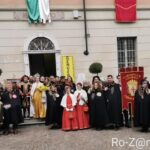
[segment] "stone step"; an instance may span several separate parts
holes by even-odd
[[[18,125],[21,126],[25,126],[32,125],[36,125],[45,124],[45,120],[41,119],[24,119],[24,122]]]

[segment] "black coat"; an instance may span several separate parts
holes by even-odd
[[[134,103],[134,126],[138,127],[139,126],[150,126],[150,94],[147,94],[145,90],[144,93],[144,97],[142,100],[141,94],[140,96],[138,89],[135,94]]]
[[[0,125],[3,120],[3,113],[2,104],[0,104]]]
[[[121,96],[120,85],[115,83],[109,86],[107,92],[106,90],[105,94],[107,101],[107,110],[109,118],[109,123],[115,124],[117,125],[121,125],[122,123],[122,105]]]
[[[91,91],[90,98],[90,123],[92,127],[101,128],[105,127],[108,122],[108,118],[106,106],[106,100],[104,94],[104,93],[102,90],[101,92],[97,91]]]
[[[56,123],[61,126],[62,116],[62,112],[63,108],[60,106],[61,100],[61,96],[57,97],[56,99],[50,94],[49,93],[49,92],[46,93],[47,97],[47,106],[46,117],[45,124],[47,125]]]
[[[5,90],[2,95],[2,99],[3,105],[9,104],[12,106],[8,109],[3,108],[4,119],[4,123],[11,124],[11,123],[13,124],[17,124],[23,122],[23,120],[21,108],[21,102],[19,92],[20,91],[16,90],[12,91],[12,95],[16,95],[16,98],[10,98],[9,93],[7,90]]]

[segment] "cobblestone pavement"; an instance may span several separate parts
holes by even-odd
[[[123,128],[117,131],[113,130],[108,130],[96,131],[91,129],[79,131],[64,132],[60,130],[51,130],[46,127],[43,125],[33,125],[35,126],[30,126],[22,127],[19,129],[19,133],[16,135],[11,134],[7,136],[5,135],[0,135],[0,150],[134,150],[138,149],[135,145],[135,143],[137,143],[138,138],[143,138],[146,140],[150,140],[150,132],[148,133],[142,133],[133,129],[131,129]],[[119,140],[123,140],[126,142],[123,147],[119,147],[119,143],[117,148],[117,145],[112,146],[112,138],[118,138]],[[147,143],[148,144],[143,147],[143,150],[150,150],[150,142],[146,141]],[[134,146],[128,146],[130,145],[126,143],[131,141],[132,140],[128,137],[135,138],[132,144]],[[120,141],[121,146],[123,145],[123,141]]]

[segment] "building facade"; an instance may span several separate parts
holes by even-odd
[[[0,67],[3,71],[1,78],[2,79],[20,78],[23,74],[31,75],[35,68],[40,66],[41,56],[45,58],[46,64],[51,63],[51,65],[47,67],[53,68],[51,74],[58,75],[62,75],[62,63],[61,56],[73,56],[75,73],[76,77],[80,74],[85,74],[87,79],[90,79],[92,75],[90,74],[88,69],[90,64],[94,62],[100,62],[103,66],[103,71],[99,76],[105,76],[109,74],[118,75],[118,67],[129,66],[144,66],[146,76],[150,79],[150,64],[149,66],[150,58],[150,0],[137,0],[137,21],[134,23],[116,23],[115,18],[115,9],[114,0],[86,0],[88,40],[89,55],[84,55],[85,47],[84,19],[83,10],[83,4],[82,0],[51,0],[50,3],[52,22],[44,25],[42,24],[29,24],[27,20],[27,12],[26,5],[24,0],[1,0],[0,3]],[[75,13],[79,14],[77,18],[75,18]],[[46,58],[48,55],[51,57]]]

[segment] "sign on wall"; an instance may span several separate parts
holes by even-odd
[[[75,77],[74,64],[73,56],[62,56],[62,71],[63,75],[67,77],[67,76],[71,76],[73,79],[73,81],[75,81]]]

